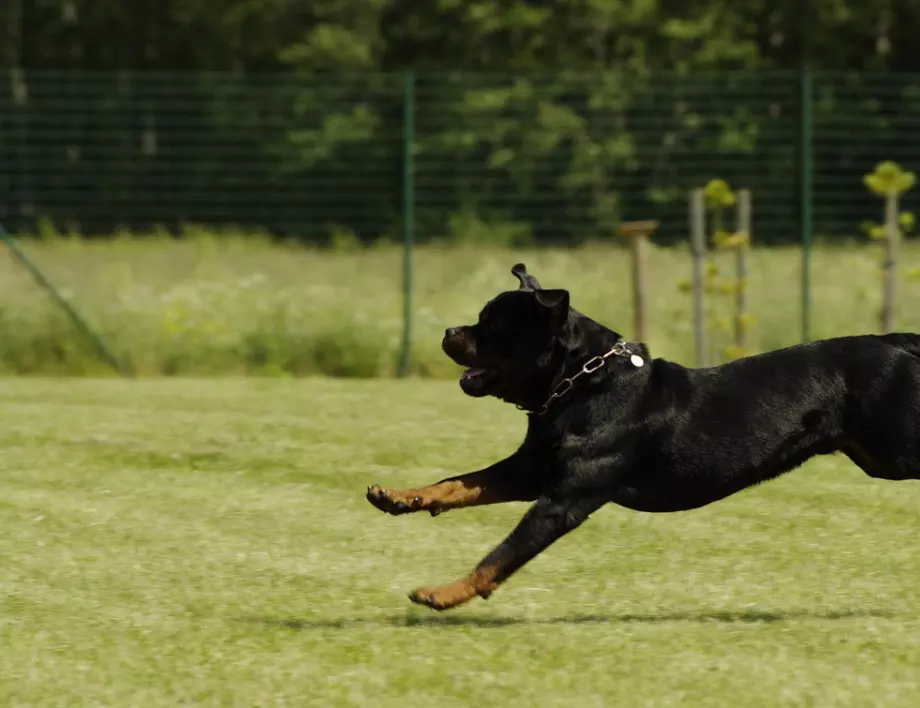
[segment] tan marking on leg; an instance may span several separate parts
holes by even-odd
[[[421,588],[410,593],[409,597],[412,602],[426,606],[439,611],[449,609],[464,603],[478,596],[486,599],[498,588],[499,584],[496,580],[499,570],[498,566],[483,566],[476,568],[468,577],[446,586]]]
[[[384,489],[376,485],[368,489],[367,498],[374,506],[388,513],[399,514],[415,511],[429,511],[433,516],[445,510],[521,500],[513,486],[491,484],[487,475],[479,472],[445,480],[425,487],[399,490]]]

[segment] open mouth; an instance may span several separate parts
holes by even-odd
[[[470,367],[463,371],[460,377],[461,381],[465,381],[469,382],[481,377],[487,373],[487,369],[480,367]]]
[[[471,396],[478,397],[489,395],[495,387],[497,380],[498,373],[495,369],[484,367],[469,367],[463,371],[460,377],[459,383],[464,392]]]

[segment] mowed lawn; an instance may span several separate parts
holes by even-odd
[[[482,466],[515,449],[525,419],[509,405],[465,398],[454,382],[301,380],[125,381],[2,379],[0,391],[0,704],[4,706],[340,706],[916,706],[920,686],[920,483],[872,481],[843,459],[825,458],[789,475],[701,510],[673,515],[645,515],[610,506],[527,566],[492,597],[441,615],[409,604],[405,594],[417,585],[449,581],[464,573],[511,529],[526,507],[520,504],[425,516],[384,517],[363,500],[367,484],[413,485]]]

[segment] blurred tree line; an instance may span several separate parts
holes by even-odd
[[[913,39],[920,31],[920,0],[805,0],[438,0],[192,0],[5,0],[1,25],[6,28],[4,62],[32,69],[255,71],[304,70],[444,70],[535,71],[617,69],[645,70],[715,69],[792,69],[798,66],[804,42],[809,42],[816,68],[920,71],[920,56],[913,49]]]
[[[0,63],[10,78],[0,89],[0,160],[10,167],[0,181],[0,201],[14,227],[42,215],[92,231],[186,222],[256,224],[310,238],[370,240],[400,230],[405,70],[414,72],[419,235],[515,240],[576,240],[614,227],[618,220],[652,215],[684,221],[685,188],[717,175],[754,189],[770,207],[769,240],[795,238],[798,90],[796,75],[806,55],[815,69],[847,73],[816,90],[816,127],[833,126],[846,108],[867,119],[879,141],[897,143],[905,128],[890,116],[920,108],[917,83],[877,94],[878,71],[920,71],[912,40],[920,30],[920,0],[554,0],[133,0],[4,0],[0,9]],[[816,168],[842,182],[885,157],[865,153],[865,136],[854,135]],[[858,176],[851,195],[841,201],[861,198]]]

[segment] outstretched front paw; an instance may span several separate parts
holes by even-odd
[[[434,517],[442,510],[432,505],[426,505],[421,497],[410,491],[388,490],[376,485],[367,488],[366,498],[373,506],[386,513],[393,515],[399,515],[424,510],[428,510]]]
[[[426,606],[437,611],[441,611],[449,609],[465,602],[472,598],[472,594],[462,593],[458,593],[455,588],[448,587],[444,588],[423,588],[416,590],[409,594],[409,598],[413,603]]]
[[[477,596],[487,599],[491,594],[491,590],[479,589],[468,580],[445,586],[424,588],[418,589],[409,594],[409,598],[413,603],[426,606],[434,610],[443,611],[465,603]]]

